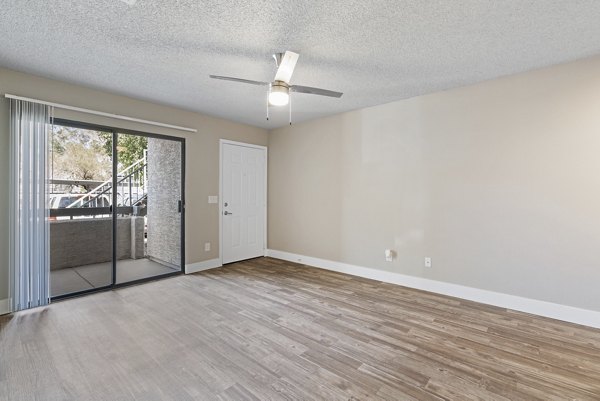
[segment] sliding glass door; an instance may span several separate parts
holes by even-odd
[[[182,270],[182,231],[183,195],[182,142],[175,140],[131,134],[118,133],[117,160],[121,172],[117,178],[117,185],[121,206],[116,217],[116,283],[120,284],[178,272]]]
[[[184,187],[184,139],[133,132],[124,132],[105,127],[100,127],[66,121],[57,121],[53,129],[48,186],[48,205],[50,212],[51,297],[58,298],[179,273],[183,267]]]

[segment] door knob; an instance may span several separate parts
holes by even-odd
[[[224,215],[228,216],[226,215],[230,215],[234,214],[227,211],[225,211],[224,214]]]

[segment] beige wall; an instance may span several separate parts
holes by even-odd
[[[263,145],[267,144],[267,130],[239,124],[199,114],[61,82],[33,76],[0,68],[0,154],[0,237],[0,300],[7,298],[8,278],[8,217],[9,157],[8,102],[3,95],[7,93],[46,100],[113,113],[189,127],[198,129],[198,133],[185,133],[173,130],[71,112],[56,110],[56,116],[81,121],[168,135],[186,137],[186,163],[186,264],[218,258],[218,204],[207,204],[207,195],[218,195],[219,159],[219,138],[234,140]],[[204,252],[204,242],[211,242],[211,252]]]
[[[600,91],[600,57],[343,114],[272,131],[269,136],[269,248],[368,267],[600,311]],[[386,247],[394,249],[399,256],[390,264],[383,259]],[[423,268],[424,256],[432,257],[433,267]]]

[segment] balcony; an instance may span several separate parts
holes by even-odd
[[[50,209],[50,253],[51,295],[55,296],[109,286],[112,281],[112,233],[113,222],[109,208],[68,208],[63,209]],[[179,267],[153,257],[147,253],[147,216],[142,215],[144,208],[118,207],[116,223],[116,247],[115,251],[117,260],[116,283],[128,282],[179,271]]]

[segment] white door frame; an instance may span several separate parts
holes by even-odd
[[[268,169],[267,170],[268,156],[268,148],[265,146],[246,143],[223,139],[220,139],[219,144],[219,196],[218,200],[219,208],[219,255],[220,265],[223,266],[223,145],[226,144],[247,147],[263,150],[265,158],[264,167],[264,244],[263,255],[266,256],[267,244],[267,233],[268,229],[267,224],[267,205],[268,203],[267,198],[268,190],[267,192],[268,179],[267,175]]]

